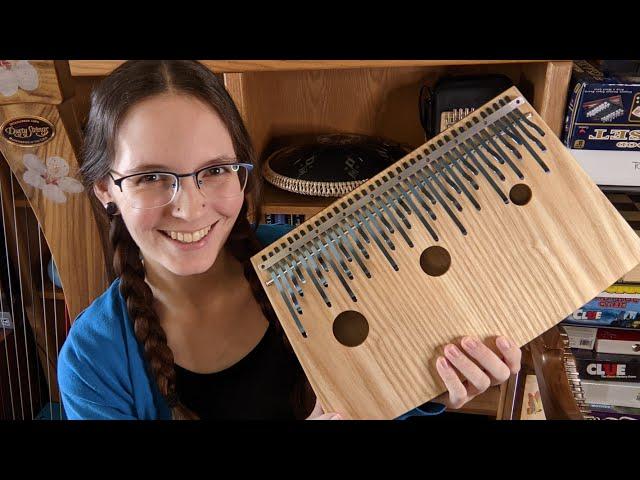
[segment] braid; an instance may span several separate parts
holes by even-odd
[[[196,415],[179,402],[176,390],[176,377],[173,354],[167,343],[166,335],[153,308],[153,295],[151,289],[145,281],[145,270],[140,258],[139,249],[131,237],[121,217],[117,215],[111,217],[109,234],[114,253],[113,260],[114,273],[120,277],[120,291],[126,303],[128,312],[133,322],[134,330],[137,339],[143,347],[149,370],[155,379],[160,392],[165,398],[171,409],[173,419],[197,419]]]
[[[292,356],[292,360],[296,362],[297,367],[297,378],[291,396],[291,402],[296,417],[300,419],[306,418],[314,408],[316,397],[298,361],[283,329],[251,263],[250,258],[263,248],[258,239],[246,216],[246,202],[240,212],[237,220],[229,236],[227,244],[233,256],[242,263],[245,277],[249,283],[254,297],[268,321],[273,324],[276,331],[280,335],[285,346]]]

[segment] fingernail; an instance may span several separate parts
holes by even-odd
[[[499,337],[497,340],[498,346],[503,349],[507,349],[511,347],[511,344],[507,338],[503,337]]]
[[[343,418],[338,414],[337,414],[332,417],[331,416],[331,420],[340,420]]]
[[[460,354],[460,352],[455,345],[447,345],[447,347],[445,347],[445,353],[452,357],[453,358],[458,358]]]
[[[448,363],[444,357],[438,357],[438,360],[437,360],[440,366],[444,369],[448,369],[449,367]]]
[[[478,341],[471,337],[468,337],[463,340],[463,346],[464,346],[470,349],[474,349],[478,347]]]

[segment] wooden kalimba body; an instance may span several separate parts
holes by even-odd
[[[252,262],[293,347],[325,411],[338,411],[356,419],[393,419],[446,391],[435,369],[435,360],[446,344],[471,334],[487,340],[503,333],[522,346],[542,334],[640,263],[640,239],[514,86],[480,108],[254,256]]]

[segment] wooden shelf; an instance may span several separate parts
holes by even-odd
[[[200,61],[214,72],[227,73],[265,71],[286,71],[336,69],[404,67],[467,65],[478,65],[516,63],[531,63],[542,62],[546,60],[202,60]],[[69,63],[72,76],[103,76],[108,74],[125,61],[123,60],[71,60]]]
[[[323,197],[303,195],[287,191],[276,187],[265,181],[263,193],[263,214],[286,214],[305,215],[307,220],[322,210],[338,199],[334,197]]]
[[[492,417],[496,417],[498,410],[501,392],[500,386],[493,386],[486,391],[469,402],[464,406],[457,410],[451,410],[452,412],[461,413],[484,415]]]
[[[16,208],[28,208],[30,207],[29,203],[27,199],[25,199],[17,198],[14,203]]]

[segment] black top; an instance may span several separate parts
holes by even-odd
[[[272,419],[282,420],[295,418],[291,402],[291,396],[296,375],[300,367],[293,353],[286,348],[281,337],[277,333],[274,325],[270,322],[265,334],[253,350],[232,366],[219,372],[203,374],[187,370],[176,364],[176,386],[181,402],[197,414],[201,419],[266,420]]]

